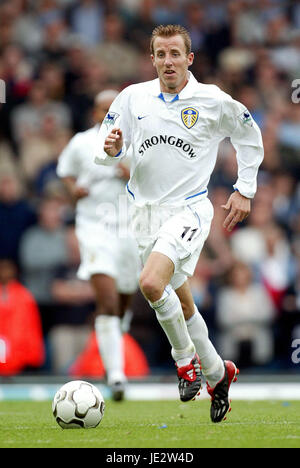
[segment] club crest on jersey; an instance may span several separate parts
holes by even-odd
[[[107,126],[114,125],[116,121],[119,116],[120,115],[114,112],[108,112],[105,117],[104,121],[102,122]]]
[[[188,129],[192,128],[196,123],[198,119],[199,115],[199,113],[195,108],[189,107],[184,109],[181,112],[181,117],[184,124]]]

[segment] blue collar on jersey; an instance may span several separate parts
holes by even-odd
[[[172,103],[178,100],[179,99],[179,95],[177,93],[176,95],[170,102]],[[164,102],[166,102],[164,98],[162,91],[158,96],[158,98],[159,98]]]
[[[181,90],[179,94],[175,96],[174,101],[176,100],[193,98],[195,96],[195,92],[199,89],[199,84],[191,72],[189,70],[189,80],[186,86]],[[160,86],[159,78],[155,79],[147,82],[149,89],[148,87],[149,92],[152,96],[157,97],[164,101],[161,91]]]

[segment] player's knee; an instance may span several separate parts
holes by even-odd
[[[148,274],[144,276],[142,272],[139,283],[140,284],[140,288],[145,298],[151,302],[154,302],[160,299],[163,293],[164,288],[163,287],[156,278]]]

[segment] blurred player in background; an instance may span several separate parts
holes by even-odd
[[[229,137],[237,152],[238,176],[233,192],[223,208],[228,213],[223,225],[229,232],[250,213],[250,201],[255,195],[258,168],[263,158],[262,140],[260,131],[246,108],[214,85],[199,84],[188,70],[194,59],[189,33],[180,25],[158,26],[153,32],[151,40],[151,58],[159,79],[129,86],[121,92],[112,105],[100,131],[96,163],[110,165],[119,162],[131,144],[133,151],[130,180],[127,186],[128,192],[134,204],[133,227],[144,266],[140,278],[140,288],[152,307],[170,343],[178,374],[180,399],[184,402],[195,398],[201,387],[201,365],[211,399],[211,418],[213,422],[221,422],[230,408],[228,393],[231,382],[236,380],[237,368],[233,362],[222,360],[209,339],[207,327],[194,303],[187,277],[192,276],[204,243],[208,235],[213,215],[213,207],[207,196],[207,186],[217,158],[218,145],[225,137]]]
[[[139,261],[137,247],[134,239],[128,236],[128,220],[120,202],[124,196],[124,189],[129,176],[128,166],[122,164],[112,167],[95,166],[93,157],[96,139],[101,124],[112,102],[119,94],[114,90],[105,90],[96,96],[94,103],[93,116],[96,125],[87,131],[76,134],[70,141],[59,157],[57,173],[64,183],[69,193],[76,204],[76,233],[79,243],[81,258],[81,262],[78,273],[79,279],[90,280],[94,290],[97,306],[95,325],[96,336],[100,352],[106,372],[108,385],[111,387],[113,399],[117,401],[123,399],[126,380],[124,373],[124,368],[122,342],[122,332],[127,332],[131,298],[138,288]]]

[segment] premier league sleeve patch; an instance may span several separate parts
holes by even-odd
[[[108,112],[105,117],[103,123],[103,124],[107,126],[107,127],[110,126],[114,125],[117,119],[120,115],[118,113],[112,112]]]
[[[187,128],[189,129],[193,127],[196,123],[198,121],[199,113],[195,108],[189,107],[187,108],[186,108],[181,111],[181,115],[182,121]]]
[[[244,125],[253,126],[253,122],[252,117],[249,111],[247,110],[243,111],[238,117]]]

